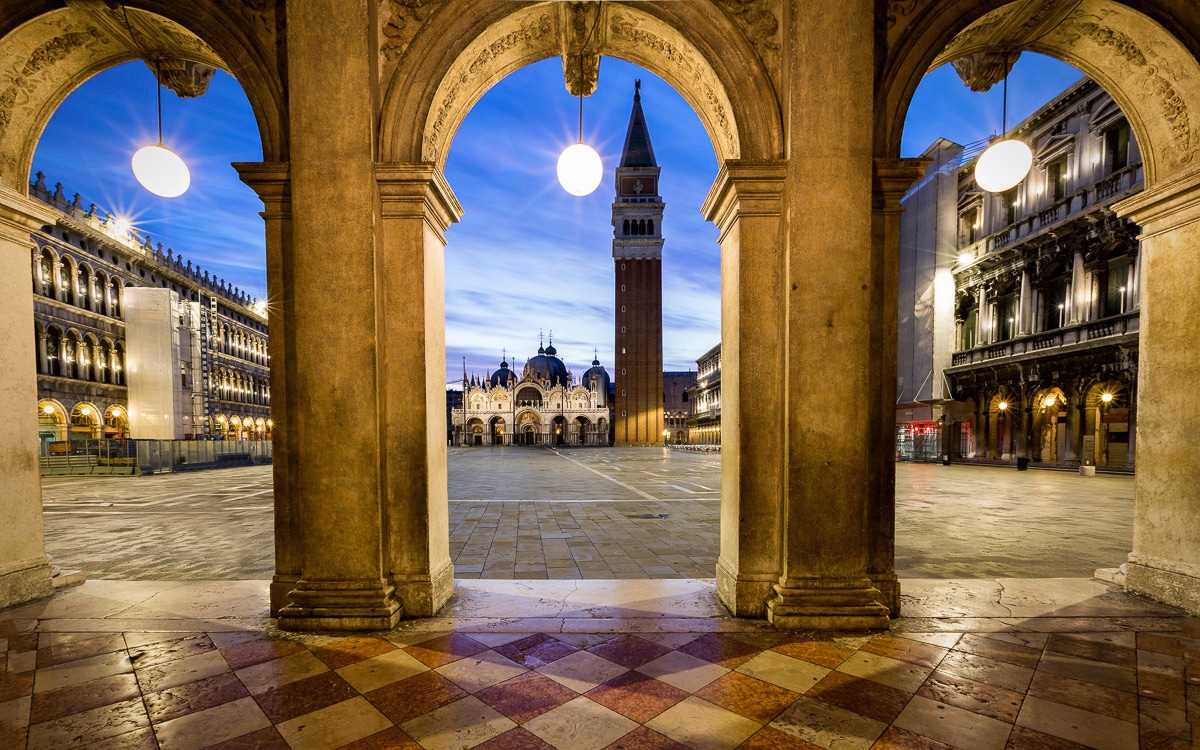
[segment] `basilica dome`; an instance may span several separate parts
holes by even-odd
[[[524,371],[523,377],[549,381],[551,385],[560,385],[567,387],[570,383],[570,378],[565,363],[556,356],[556,352],[552,343],[548,349],[539,346],[538,355],[527,360]]]
[[[500,369],[492,373],[488,379],[489,384],[493,387],[500,386],[506,387],[516,382],[517,378],[516,373],[510,369],[506,360],[501,360]]]

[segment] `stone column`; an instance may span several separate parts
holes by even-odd
[[[1072,270],[1070,313],[1068,325],[1076,325],[1083,322],[1086,318],[1087,283],[1084,268],[1083,253],[1077,250],[1074,254]]]
[[[1017,336],[1028,336],[1033,330],[1032,325],[1034,315],[1032,283],[1029,269],[1026,265],[1021,271],[1021,279],[1018,328]]]
[[[297,431],[292,428],[291,416],[295,409],[296,395],[291,369],[296,366],[295,315],[295,285],[293,265],[290,182],[287,163],[238,163],[234,165],[243,181],[255,190],[264,204],[263,216],[265,227],[267,275],[268,279],[267,314],[270,337],[271,382],[277,395],[271,404],[273,456],[272,463],[274,507],[275,570],[270,589],[270,614],[275,617],[288,602],[287,594],[293,588],[301,573],[301,526],[300,521]]]
[[[990,329],[988,325],[988,320],[989,316],[987,288],[985,284],[981,283],[977,289],[976,346],[981,346],[990,343],[989,336]]]
[[[779,628],[858,629],[888,627],[888,610],[868,575],[870,538],[866,533],[870,505],[870,448],[876,429],[870,401],[872,298],[885,292],[872,286],[872,210],[865,198],[872,194],[872,95],[874,76],[874,4],[868,0],[847,0],[814,13],[796,3],[786,3],[783,30],[783,77],[787,84],[782,101],[788,145],[785,194],[785,389],[785,498],[782,574],[767,605],[767,618]],[[835,38],[840,48],[837,55],[824,54]]]
[[[1139,245],[1134,251],[1130,266],[1129,278],[1127,282],[1126,311],[1136,311],[1140,309],[1141,299],[1141,280],[1143,276],[1142,260],[1144,256]]]
[[[1132,470],[1135,466],[1136,439],[1138,419],[1137,415],[1138,385],[1138,375],[1136,369],[1131,372],[1127,388],[1128,398],[1128,421],[1129,426],[1127,451],[1125,467]]]
[[[1029,437],[1033,422],[1033,391],[1022,387],[1020,388],[1018,403],[1009,408],[1014,412],[1013,428],[1014,446],[1014,458],[1028,458],[1030,454],[1028,445]]]
[[[0,526],[0,609],[48,595],[52,592],[51,569],[45,554],[39,466],[36,361],[30,333],[34,330],[33,297],[27,278],[28,259],[33,243],[29,235],[44,225],[54,223],[54,213],[48,207],[9,188],[0,186],[0,307],[0,350],[5,353],[6,365],[0,369],[0,407],[6,415],[0,422],[0,512],[5,521]]]
[[[48,374],[49,372],[49,365],[47,348],[48,334],[43,331],[38,334],[37,347],[37,362],[38,372]]]
[[[1079,381],[1074,381],[1063,391],[1066,400],[1065,407],[1067,414],[1067,436],[1064,454],[1062,461],[1068,464],[1078,464],[1080,460],[1080,453],[1082,441],[1083,415],[1078,405],[1085,397]]]
[[[931,159],[876,159],[874,164],[871,285],[878,291],[870,297],[872,304],[870,333],[871,363],[867,404],[871,414],[870,421],[874,428],[867,447],[871,466],[868,476],[868,550],[869,554],[868,575],[892,618],[900,616],[900,587],[895,572],[895,514],[896,394],[898,308],[899,304],[899,259],[901,199],[907,190],[924,175]],[[949,454],[950,422],[945,422],[942,437],[944,453]]]
[[[783,353],[778,345],[784,330],[784,258],[780,250],[785,166],[780,162],[727,161],[721,168],[702,209],[705,218],[719,227],[722,265],[722,307],[721,442],[723,446],[720,551],[716,572],[718,597],[737,616],[764,617],[766,601],[780,575],[784,493],[783,488]]]
[[[375,171],[382,207],[381,251],[377,265],[380,278],[380,363],[384,443],[385,557],[389,576],[407,616],[433,616],[453,594],[453,567],[449,552],[446,431],[444,269],[445,231],[463,212],[440,170],[430,163],[377,165]]]
[[[381,402],[376,331],[379,322],[377,270],[378,195],[372,172],[376,123],[375,56],[376,3],[365,0],[287,0],[290,161],[295,359],[288,371],[295,374],[296,413],[289,413],[296,441],[299,482],[299,518],[301,574],[279,614],[279,627],[292,630],[388,629],[402,616],[392,585],[385,579]],[[337,64],[331,64],[330,54],[337,50]]]
[[[1127,567],[1126,588],[1185,609],[1200,615],[1200,463],[1196,459],[1195,438],[1200,432],[1200,370],[1195,341],[1200,340],[1200,258],[1194,250],[1200,242],[1200,177],[1195,173],[1168,179],[1116,205],[1117,213],[1141,226],[1142,290],[1136,400],[1137,460],[1133,548]]]

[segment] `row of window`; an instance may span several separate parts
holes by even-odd
[[[212,320],[209,328],[210,344],[213,350],[231,355],[249,362],[269,367],[268,343],[265,338],[250,334],[244,330],[236,327],[227,325],[220,321]]]
[[[121,318],[122,282],[118,277],[109,277],[102,271],[91,271],[86,264],[76,262],[69,256],[64,255],[61,260],[56,260],[50,250],[43,249],[35,265],[33,281],[33,293],[114,318]]]
[[[98,341],[90,333],[81,338],[73,329],[65,334],[56,326],[51,326],[44,332],[35,324],[35,338],[37,370],[39,374],[117,385],[125,385],[124,363],[125,357],[123,345],[119,343],[114,344],[106,340]]]
[[[242,403],[269,406],[270,402],[270,394],[269,379],[221,368],[210,382],[211,396],[218,399]]]
[[[623,222],[623,236],[652,236],[655,234],[654,219],[625,219]]]

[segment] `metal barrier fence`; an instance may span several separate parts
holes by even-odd
[[[41,472],[43,476],[93,474],[121,475],[161,473],[264,464],[272,462],[272,443],[267,441],[149,440],[108,440],[60,441],[41,443]]]

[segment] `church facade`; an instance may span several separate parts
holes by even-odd
[[[506,357],[498,369],[482,378],[464,375],[462,405],[451,409],[452,443],[457,446],[551,445],[606,446],[610,444],[610,411],[608,403],[609,375],[597,358],[577,382],[550,341],[549,347],[539,347],[537,356],[528,359],[520,375],[510,368]]]

